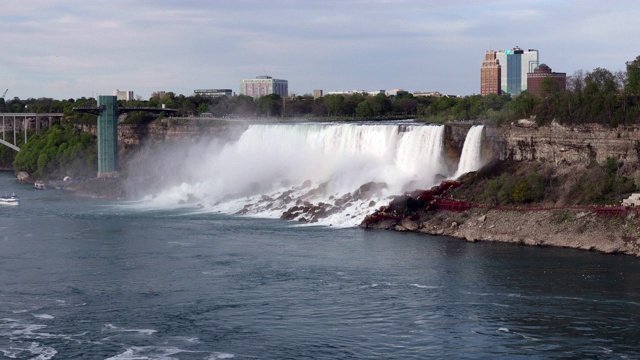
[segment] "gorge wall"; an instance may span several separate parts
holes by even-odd
[[[560,166],[580,165],[585,166],[594,161],[600,164],[604,164],[608,158],[612,157],[624,163],[623,170],[628,173],[640,169],[640,127],[627,127],[609,128],[594,124],[578,126],[565,126],[554,123],[550,125],[539,127],[529,123],[523,125],[512,123],[501,127],[485,126],[484,131],[483,156],[486,160],[492,159],[522,161],[530,161],[534,160],[554,164]],[[454,124],[447,126],[445,144],[447,148],[447,156],[455,158],[462,146],[468,126]]]
[[[539,127],[529,123],[524,125],[514,123],[498,127],[488,125],[484,127],[483,158],[487,161],[491,159],[522,161],[529,161],[533,160],[551,163],[558,165],[587,165],[593,161],[604,164],[609,156],[624,162],[624,172],[632,172],[640,168],[640,127],[628,127],[608,128],[595,124],[579,126],[564,126],[557,124]],[[185,142],[194,143],[203,138],[210,137],[223,137],[236,140],[247,127],[248,123],[207,120],[199,120],[161,119],[145,125],[134,125],[122,123],[119,126],[119,142],[121,155],[124,155],[144,142],[158,143],[163,142]],[[445,125],[445,137],[444,141],[446,158],[452,162],[457,161],[460,157],[467,132],[472,124],[451,123]],[[85,128],[85,130],[95,133],[95,128]]]
[[[534,160],[551,163],[559,166],[564,165],[587,165],[593,161],[603,165],[610,156],[624,163],[623,170],[628,173],[638,170],[638,163],[640,159],[640,128],[631,127],[606,128],[596,124],[581,126],[564,126],[557,124],[542,127],[528,126],[519,126],[512,124],[498,128],[492,127],[486,128],[485,137],[489,152],[493,157],[503,160]]]

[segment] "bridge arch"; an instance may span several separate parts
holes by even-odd
[[[0,144],[6,145],[7,146],[17,151],[18,153],[20,150],[20,148],[13,144],[4,140],[0,139]]]
[[[21,150],[17,145],[17,134],[19,130],[28,130],[31,126],[31,122],[35,122],[35,127],[36,133],[40,133],[42,127],[45,126],[51,127],[52,125],[53,119],[58,118],[59,119],[63,117],[64,113],[0,113],[0,117],[2,120],[2,136],[0,140],[0,144],[7,146],[19,152]],[[13,130],[13,143],[6,141],[5,136],[5,130]],[[24,142],[27,143],[27,131],[24,131]],[[7,124],[7,120],[9,121],[9,125]]]

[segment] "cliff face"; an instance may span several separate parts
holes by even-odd
[[[486,161],[493,159],[523,161],[530,161],[534,160],[559,165],[587,165],[593,161],[604,164],[609,156],[625,163],[624,171],[630,173],[640,169],[640,127],[619,127],[615,129],[604,128],[598,125],[574,126],[563,126],[556,124],[541,127],[531,126],[520,126],[513,124],[500,127],[485,126],[482,154]],[[119,144],[122,155],[144,142],[158,143],[163,142],[196,142],[207,137],[223,137],[236,140],[246,128],[247,124],[207,120],[183,121],[173,119],[163,119],[144,125],[133,125],[121,123],[119,127]],[[471,124],[447,124],[445,128],[444,153],[447,163],[453,167],[459,160],[467,133]],[[96,134],[95,126],[83,129]]]
[[[235,139],[246,129],[247,125],[239,122],[226,122],[210,120],[196,120],[184,121],[173,119],[160,119],[149,124],[141,125],[119,124],[119,146],[127,149],[139,145],[142,141],[155,143],[168,142],[189,142],[194,143],[199,141],[204,138],[214,137]]]
[[[162,143],[180,142],[185,143],[195,143],[205,138],[217,137],[220,138],[237,139],[246,128],[247,124],[239,122],[229,122],[210,120],[198,120],[160,119],[148,124],[128,124],[121,122],[125,117],[120,117],[118,127],[118,139],[119,153],[121,157],[125,156],[144,142],[153,144]],[[82,130],[97,135],[97,127],[87,125],[82,127]]]
[[[535,160],[552,163],[558,165],[588,165],[592,160],[604,165],[608,157],[623,161],[628,170],[637,170],[637,164],[640,159],[640,129],[635,127],[610,129],[595,125],[568,127],[555,124],[549,126],[539,127],[526,127],[511,125],[495,128],[485,128],[485,141],[491,145],[490,150],[493,157],[503,160]]]

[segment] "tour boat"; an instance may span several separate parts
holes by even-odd
[[[37,190],[42,190],[46,189],[46,187],[45,183],[40,181],[36,181],[34,184],[34,188]]]
[[[0,196],[0,205],[4,205],[15,206],[19,205],[19,197],[15,194],[11,194],[13,195],[4,195]]]

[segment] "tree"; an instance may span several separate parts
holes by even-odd
[[[201,102],[203,103],[200,103],[197,110],[199,115],[203,114],[201,113],[209,112],[209,105],[205,102]]]
[[[326,107],[328,116],[336,116],[344,114],[345,99],[343,95],[339,94],[333,95],[327,95],[323,97]]]
[[[418,102],[412,97],[398,97],[393,102],[393,108],[396,114],[407,115],[415,115],[417,111],[418,106]]]
[[[229,112],[236,115],[245,116],[254,116],[257,111],[257,106],[255,102],[252,97],[247,96],[243,95],[239,95],[232,98],[229,106]]]
[[[556,81],[551,77],[545,77],[542,81],[540,85],[540,95],[544,98],[549,98],[554,96],[557,95],[559,88],[558,90],[558,85]]]
[[[269,95],[264,96],[258,99],[258,108],[261,114],[268,116],[268,117],[273,116],[280,116],[282,112],[282,99],[280,95],[274,93]]]
[[[626,63],[626,69],[627,69],[626,73],[625,92],[631,95],[640,95],[640,55],[634,60]]]
[[[594,94],[600,92],[607,94],[617,93],[618,87],[616,79],[614,74],[610,71],[606,69],[602,68],[597,68],[590,73],[589,72],[585,78],[586,87],[585,90],[588,94]]]
[[[511,107],[514,112],[520,117],[526,118],[531,115],[535,105],[535,98],[529,92],[525,91],[516,96],[511,102]]]
[[[390,107],[390,102],[385,94],[379,93],[381,94],[376,94],[371,100],[371,104],[374,111],[374,116],[379,116],[385,114],[389,111]]]
[[[356,109],[356,114],[358,117],[365,118],[369,118],[373,116],[374,116],[374,112],[369,101],[364,101],[359,104],[358,105]]]
[[[574,72],[574,74],[567,79],[567,89],[574,92],[579,93],[580,93],[584,90],[585,84],[585,74],[584,70],[578,70]]]

